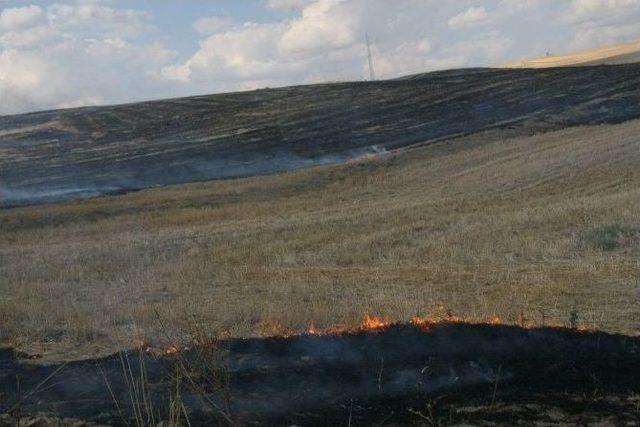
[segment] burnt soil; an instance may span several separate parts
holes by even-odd
[[[233,424],[243,425],[396,425],[417,424],[530,425],[537,423],[576,425],[594,423],[633,425],[640,424],[640,338],[555,328],[526,329],[506,326],[451,324],[438,326],[426,332],[409,325],[397,325],[381,331],[343,335],[253,339],[224,341],[215,346],[203,346],[173,355],[157,356],[138,350],[114,355],[103,359],[74,362],[63,365],[41,366],[30,364],[8,349],[0,354],[0,412],[8,413],[4,418],[43,415],[117,425],[135,424],[134,408],[139,408],[145,419],[153,411],[155,421],[168,417],[171,401],[181,401],[192,425]],[[141,377],[148,386],[139,387]]]
[[[120,193],[156,186],[269,173],[326,164],[423,143],[431,143],[482,131],[499,130],[502,136],[525,135],[573,126],[621,122],[640,117],[640,64],[535,70],[472,69],[437,72],[388,81],[328,84],[271,89],[114,106],[52,111],[0,117],[0,205],[5,207]]]

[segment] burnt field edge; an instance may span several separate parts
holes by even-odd
[[[96,422],[120,425],[135,418],[135,405],[131,404],[131,379],[145,378],[148,397],[159,414],[165,413],[171,402],[177,372],[181,372],[184,380],[181,398],[192,421],[202,423],[214,420],[223,424],[230,422],[276,425],[297,422],[307,425],[322,425],[322,414],[338,422],[351,414],[360,423],[372,422],[392,413],[397,422],[409,421],[414,415],[407,409],[419,408],[428,402],[439,402],[449,408],[487,405],[490,401],[520,405],[553,405],[568,411],[590,410],[610,417],[615,404],[608,400],[611,396],[628,396],[640,393],[640,338],[589,331],[578,331],[562,328],[523,328],[515,326],[452,323],[433,326],[425,330],[413,325],[394,325],[378,330],[336,334],[226,340],[167,352],[148,349],[131,350],[100,359],[72,362],[60,365],[40,366],[23,363],[11,349],[0,352],[0,412],[15,411],[18,406],[23,413],[42,413],[58,417],[71,417]],[[16,386],[15,378],[20,378],[20,391]]]
[[[536,70],[469,69],[422,74],[403,79],[365,83],[345,83],[292,87],[113,106],[66,110],[0,117],[0,129],[5,131],[0,140],[5,155],[0,160],[0,204],[5,207],[81,199],[167,185],[270,174],[325,164],[334,164],[365,156],[375,155],[419,144],[429,144],[490,130],[499,130],[510,136],[530,135],[574,126],[619,123],[640,117],[640,64]]]

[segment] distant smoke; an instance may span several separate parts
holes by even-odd
[[[355,149],[340,153],[325,154],[315,157],[304,157],[289,153],[278,153],[270,156],[249,160],[233,160],[225,159],[201,162],[193,167],[196,173],[191,176],[183,177],[184,182],[193,181],[195,175],[197,180],[209,180],[225,178],[244,177],[296,170],[316,166],[336,164],[354,160],[383,155],[389,153],[384,146],[374,145],[359,149]]]
[[[216,160],[193,162],[180,166],[170,165],[160,171],[147,171],[142,177],[138,177],[135,170],[115,171],[99,180],[75,178],[80,182],[71,182],[58,184],[54,187],[41,186],[17,187],[0,186],[0,207],[11,207],[90,198],[103,195],[117,194],[162,185],[170,185],[183,183],[221,179],[245,177],[296,170],[316,166],[333,164],[387,154],[387,149],[379,144],[340,153],[325,154],[315,157],[306,157],[284,152],[245,160],[224,158]]]
[[[87,188],[75,187],[52,189],[26,190],[24,189],[11,189],[0,185],[0,206],[5,207],[10,207],[58,201],[88,198],[93,197],[108,193],[117,190],[114,188]]]

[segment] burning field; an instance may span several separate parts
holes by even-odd
[[[569,129],[555,133],[496,141],[496,135],[476,135],[439,145],[430,145],[345,164],[270,176],[151,190],[73,203],[0,211],[0,342],[11,348],[0,353],[0,422],[49,425],[38,417],[72,419],[107,425],[231,425],[425,425],[638,424],[640,415],[640,329],[638,256],[640,252],[640,184],[638,139],[640,122]],[[363,318],[363,312],[383,316]]]
[[[6,412],[5,421],[33,415],[79,419],[101,424],[122,425],[156,425],[160,420],[191,425],[216,421],[221,425],[433,425],[466,423],[504,425],[612,423],[630,425],[640,422],[640,338],[558,327],[532,328],[486,323],[466,323],[460,320],[417,319],[406,325],[367,316],[360,327],[310,331],[297,335],[200,343],[190,347],[157,349],[144,345],[138,349],[99,359],[48,366],[35,366],[19,359],[20,355],[8,350],[0,353],[0,410]]]
[[[112,425],[387,425],[640,424],[640,151],[639,64],[543,70],[471,70],[436,73],[389,82],[322,85],[0,118],[0,207],[0,242],[0,349],[0,398],[0,423],[46,426],[81,422]]]

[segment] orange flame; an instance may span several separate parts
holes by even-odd
[[[409,323],[422,330],[426,331],[440,325],[463,323],[482,325],[483,324],[492,326],[509,325],[518,326],[529,329],[536,327],[535,323],[521,317],[518,322],[510,323],[504,321],[497,315],[484,319],[467,318],[455,315],[453,313],[440,305],[432,316],[424,317],[415,316]],[[322,329],[317,328],[315,324],[311,324],[306,331],[306,335],[333,335],[354,334],[364,332],[375,332],[384,330],[401,323],[390,319],[376,316],[366,315],[359,326],[339,325]],[[591,329],[581,326],[574,329],[579,332],[589,332]],[[291,336],[296,334],[289,333],[285,336]],[[551,327],[562,327],[558,325],[551,325]]]
[[[517,322],[507,323],[497,316],[483,319],[461,317],[454,314],[441,305],[439,305],[432,316],[422,317],[416,316],[409,323],[415,327],[425,332],[441,325],[465,323],[469,324],[497,326],[503,325],[508,326],[517,326],[528,329],[538,326],[557,328],[563,328],[560,324],[547,323],[543,325],[536,325],[528,319],[521,315]],[[401,323],[387,318],[365,315],[362,321],[358,326],[340,325],[324,328],[317,328],[312,322],[303,334],[315,336],[340,335],[381,332]],[[157,348],[142,340],[133,340],[134,347],[146,353],[159,356],[164,355],[175,355],[189,350],[193,347],[174,345]],[[269,322],[262,322],[259,334],[264,337],[275,337],[286,338],[298,335],[295,331],[279,323]],[[588,333],[594,330],[583,326],[577,326],[574,330],[581,333]],[[199,345],[195,340],[192,345]]]
[[[487,323],[491,325],[502,325],[503,323],[503,322],[499,316],[493,316]]]
[[[363,320],[361,328],[366,331],[373,331],[378,330],[385,329],[393,325],[393,322],[389,320],[377,317],[373,317],[368,315],[366,315]]]
[[[168,355],[173,354],[180,352],[180,350],[178,347],[174,346],[170,346],[164,349],[164,353]]]

